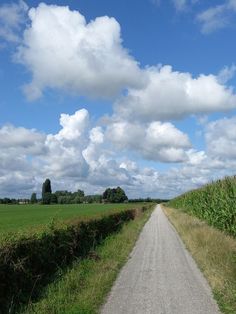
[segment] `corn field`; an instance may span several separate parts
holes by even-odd
[[[227,177],[222,180],[219,180],[203,187],[186,193],[170,201],[169,205],[176,208],[182,209],[186,212],[194,215],[201,219],[206,220],[209,224],[218,228],[236,237],[236,176],[232,177]]]

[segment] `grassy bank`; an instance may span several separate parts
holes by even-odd
[[[163,207],[164,210],[167,216],[178,232],[200,268],[204,274],[213,290],[216,299],[223,313],[230,314],[236,314],[236,240],[220,231],[208,225],[204,222],[179,210]]]
[[[184,194],[174,199],[169,202],[170,207],[178,208],[183,209],[187,212],[196,216],[201,219],[203,219],[208,222],[208,224],[212,225],[222,230],[235,237],[236,237],[236,176],[232,177],[227,177],[202,187],[202,188],[191,191]]]
[[[69,266],[77,259],[81,259],[86,258],[95,247],[104,241],[105,238],[121,230],[122,226],[129,221],[135,219],[143,211],[140,209],[128,209],[94,219],[81,220],[63,224],[55,224],[50,228],[46,228],[37,233],[15,234],[14,237],[8,237],[1,241],[0,246],[0,313],[15,313],[19,306],[27,303],[31,300],[36,300],[42,291],[54,278],[59,269],[64,269]]]
[[[19,205],[0,205],[0,236],[4,233],[9,232],[24,231],[30,229],[35,229],[39,228],[48,224],[53,220],[60,221],[71,220],[80,218],[80,219],[101,217],[101,215],[115,213],[122,210],[127,209],[140,207],[144,204],[126,204],[68,204],[46,205],[33,204]]]
[[[36,313],[49,314],[93,314],[98,313],[99,309],[104,301],[120,269],[126,261],[143,226],[151,214],[152,208],[141,214],[134,220],[124,225],[122,229],[119,233],[110,236],[98,247],[95,250],[90,257],[80,262],[74,263],[72,267],[65,272],[58,274],[57,280],[53,284],[49,285],[47,289],[39,302],[30,305],[21,313],[28,314]]]

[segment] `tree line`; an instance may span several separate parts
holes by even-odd
[[[75,192],[70,192],[66,190],[57,191],[52,193],[51,183],[50,179],[46,179],[42,186],[42,195],[41,204],[69,204],[92,203],[100,203],[104,202],[113,203],[121,203],[129,200],[127,196],[126,196],[125,192],[121,187],[113,188],[107,188],[101,196],[100,194],[94,195],[85,195],[84,191],[79,189]],[[36,194],[32,192],[31,200],[32,204],[37,202]]]
[[[125,192],[121,187],[113,188],[108,188],[101,194],[89,195],[85,195],[84,191],[79,189],[75,192],[71,192],[66,190],[61,190],[52,192],[51,183],[50,179],[46,179],[42,185],[42,197],[38,199],[35,192],[32,193],[30,198],[18,199],[12,198],[0,198],[0,204],[27,204],[29,203],[34,204],[38,203],[43,204],[69,204],[92,203],[114,203],[131,202],[135,203],[140,202],[153,202],[160,203],[168,200],[157,199],[149,198],[151,197],[146,198],[128,199],[128,198]]]

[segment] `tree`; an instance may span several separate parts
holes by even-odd
[[[108,202],[113,203],[121,203],[127,200],[129,200],[128,199],[123,189],[119,187],[115,188],[112,188],[114,189],[109,188],[104,191],[103,195],[103,199]]]
[[[32,204],[37,203],[37,200],[36,193],[32,193],[31,198],[31,202]]]
[[[85,195],[84,191],[79,189],[78,189],[76,193],[76,196],[80,197],[84,197]]]
[[[50,204],[51,202],[51,193],[44,193],[42,197],[42,204]]]
[[[43,195],[43,194],[48,193],[52,193],[51,187],[51,183],[49,179],[46,179],[44,183],[43,182],[42,191],[42,197]]]
[[[42,203],[45,204],[50,204],[51,200],[51,194],[52,192],[51,187],[51,183],[49,179],[46,179],[42,186]]]
[[[50,203],[55,204],[57,204],[58,201],[57,196],[55,193],[52,193],[50,196]]]

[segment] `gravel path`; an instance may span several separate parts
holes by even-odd
[[[151,217],[144,227],[128,261],[121,271],[113,287],[106,303],[101,310],[101,314],[209,314],[216,314],[220,313],[216,304],[213,299],[211,291],[206,281],[190,255],[186,250],[181,240],[175,230],[169,222],[159,205],[158,204]]]

